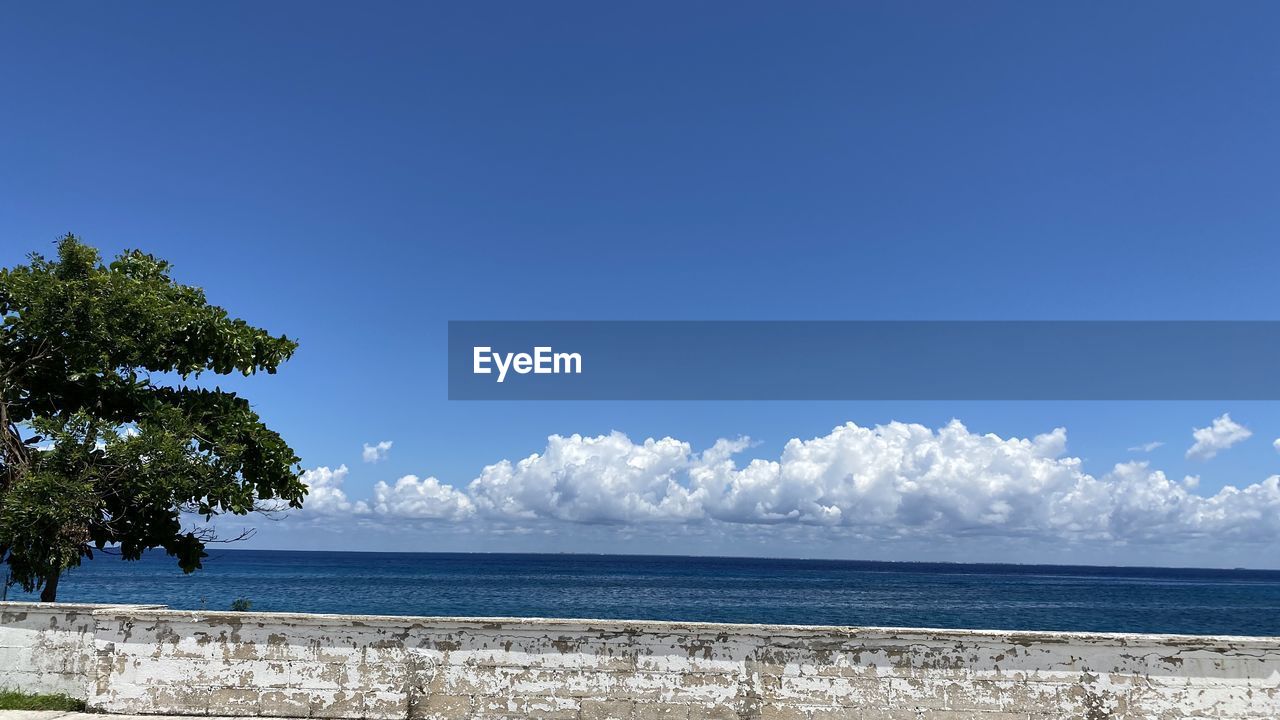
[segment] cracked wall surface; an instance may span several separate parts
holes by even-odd
[[[97,621],[92,612],[105,608],[156,607],[61,603],[49,604],[0,602],[0,688],[31,689],[43,692],[64,694],[78,698],[87,698],[91,679],[94,675],[97,661],[95,642]]]
[[[545,718],[549,720],[688,720],[981,719],[1280,718],[1280,638],[1257,638],[708,624],[629,621],[396,617],[176,611],[154,606],[106,606],[0,603],[0,685],[72,694],[87,699],[91,707],[111,712],[342,718]]]

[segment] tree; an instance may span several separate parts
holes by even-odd
[[[170,276],[170,264],[146,253],[128,250],[104,266],[97,251],[69,234],[58,243],[56,261],[32,253],[28,264],[0,270],[0,537],[0,557],[9,567],[10,581],[29,592],[41,587],[41,600],[55,601],[59,576],[98,550],[118,551],[124,559],[137,560],[147,549],[162,548],[187,573],[200,568],[207,543],[218,539],[208,523],[217,515],[300,508],[306,491],[298,457],[278,434],[265,426],[246,400],[229,391],[194,386],[201,374],[273,373],[298,347],[290,338],[273,336],[208,303],[201,289],[177,284]],[[191,526],[198,515],[205,524]]]

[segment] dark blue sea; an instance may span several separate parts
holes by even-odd
[[[159,603],[176,608],[223,610],[239,597],[249,599],[254,610],[407,615],[526,616],[768,623],[1256,635],[1280,635],[1280,571],[963,564],[649,556],[310,552],[214,550],[201,571],[185,576],[172,559],[156,553],[134,563],[103,555],[64,576],[59,590],[60,601]],[[10,588],[8,599],[32,599]]]

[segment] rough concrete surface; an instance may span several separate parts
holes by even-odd
[[[64,710],[0,710],[0,720],[164,720],[168,717],[189,717],[189,715],[104,715],[99,712],[80,712]],[[231,720],[213,716],[205,716],[203,720]],[[243,720],[242,716],[235,720]]]
[[[1280,638],[1264,638],[750,625],[588,620],[448,618],[176,611],[154,606],[103,606],[0,603],[0,685],[84,697],[91,709],[130,714],[360,718],[608,720],[959,720],[1254,718],[1280,718]]]
[[[55,720],[59,719],[72,720],[79,718],[86,720],[102,720],[101,715],[66,711],[44,711],[22,710],[0,710],[0,720]],[[156,720],[154,716],[150,716],[152,720]]]

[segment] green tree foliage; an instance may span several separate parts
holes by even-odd
[[[200,515],[206,523],[218,515],[301,507],[305,491],[298,457],[279,435],[265,426],[246,400],[230,392],[190,385],[201,373],[273,373],[296,349],[296,342],[251,326],[208,303],[202,290],[173,282],[168,262],[138,251],[127,251],[105,266],[96,251],[69,234],[58,243],[55,261],[33,253],[28,264],[0,271],[0,537],[0,558],[9,565],[11,582],[29,591],[42,587],[42,600],[54,601],[59,575],[99,549],[114,548],[126,559],[138,559],[146,549],[163,548],[187,573],[200,568],[206,543],[217,539],[206,524],[194,527],[182,520]]]

